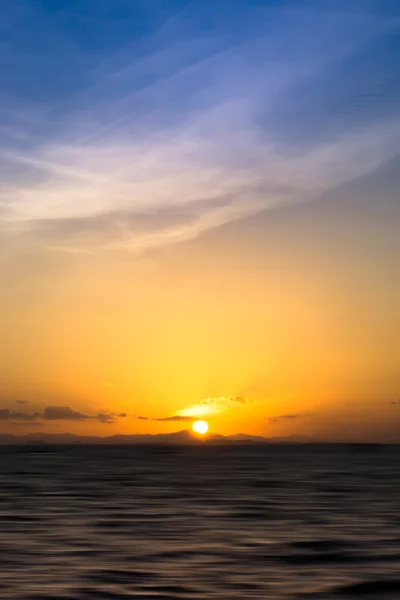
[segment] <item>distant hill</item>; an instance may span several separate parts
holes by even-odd
[[[81,436],[73,434],[58,434],[36,433],[15,436],[7,434],[0,435],[0,445],[49,444],[100,444],[104,445],[121,444],[239,444],[296,443],[312,443],[312,439],[299,436],[280,437],[268,438],[241,433],[229,436],[225,436],[218,434],[210,434],[203,438],[196,437],[190,430],[182,430],[182,431],[171,433],[149,434],[133,434],[125,435],[119,434],[105,437],[87,436]]]

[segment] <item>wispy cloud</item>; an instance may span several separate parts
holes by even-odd
[[[268,208],[314,199],[329,189],[376,167],[400,151],[400,123],[395,113],[368,114],[354,127],[340,125],[348,107],[327,103],[316,94],[322,74],[329,79],[333,94],[341,94],[336,64],[343,64],[380,36],[392,33],[399,24],[366,9],[364,13],[330,6],[324,13],[318,3],[301,9],[268,11],[254,9],[250,14],[255,33],[234,41],[231,31],[224,36],[218,30],[206,37],[176,16],[174,35],[163,32],[114,54],[86,74],[85,86],[71,91],[66,102],[56,105],[54,128],[42,131],[50,109],[42,114],[34,105],[30,120],[26,106],[14,108],[13,129],[1,146],[0,222],[7,245],[16,240],[43,248],[74,253],[126,251],[137,252],[192,238],[209,229]],[[315,130],[316,114],[328,133],[323,138],[308,133]],[[297,86],[303,90],[301,105],[293,106]],[[375,75],[382,88],[382,70]],[[357,88],[348,102],[357,97]]]
[[[239,408],[252,403],[252,400],[243,396],[221,396],[219,397],[210,397],[204,399],[198,403],[185,408],[178,411],[180,416],[191,418],[211,416],[221,413],[226,409]]]
[[[300,413],[296,414],[294,413],[292,414],[288,414],[275,416],[267,418],[265,420],[271,424],[274,424],[279,422],[298,419],[308,417],[311,415],[308,413]]]
[[[241,405],[250,404],[252,400],[243,396],[228,396],[230,397],[221,396],[223,397],[209,398],[204,399],[201,403],[203,405],[220,405],[218,406],[234,405],[236,404]]]

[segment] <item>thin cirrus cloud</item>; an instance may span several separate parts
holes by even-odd
[[[127,251],[138,252],[195,237],[207,230],[265,209],[314,199],[331,188],[374,169],[400,151],[400,124],[396,99],[400,91],[392,85],[394,65],[384,60],[387,46],[382,42],[393,38],[400,24],[372,2],[362,10],[362,4],[353,5],[313,4],[265,9],[238,2],[246,18],[242,34],[236,34],[233,21],[216,21],[208,34],[195,26],[195,14],[180,13],[143,39],[128,41],[123,49],[104,55],[96,66],[82,49],[63,53],[71,75],[74,65],[79,65],[80,79],[72,79],[61,100],[53,90],[39,102],[17,101],[6,91],[0,118],[5,133],[1,147],[0,223],[6,245],[11,248],[19,244],[73,253]],[[362,55],[375,58],[374,67],[366,73]],[[328,104],[320,89],[327,86],[331,90]],[[29,59],[22,53],[19,60],[28,68]],[[357,110],[356,123],[347,117]],[[346,73],[345,88],[340,74]],[[326,135],[317,135],[323,126]]]

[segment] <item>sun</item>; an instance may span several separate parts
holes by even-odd
[[[201,435],[203,435],[207,433],[208,429],[208,424],[206,421],[202,420],[195,421],[192,427],[195,432]]]

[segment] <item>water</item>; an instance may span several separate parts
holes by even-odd
[[[295,446],[279,447],[200,447],[59,447],[47,452],[0,447],[0,599],[47,600],[204,599],[293,599],[400,598],[400,450],[395,447],[357,449],[342,447]]]

